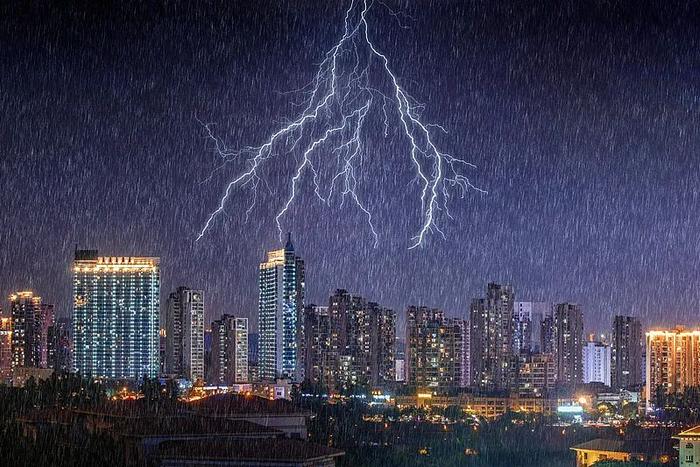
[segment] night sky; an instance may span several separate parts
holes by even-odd
[[[307,178],[283,223],[307,266],[307,302],[325,303],[332,289],[345,288],[403,312],[407,304],[437,305],[454,315],[465,314],[472,298],[482,295],[488,281],[513,283],[518,300],[581,302],[589,329],[605,331],[615,313],[640,315],[648,325],[699,324],[700,241],[700,6],[695,2],[580,1],[571,3],[538,0],[505,2],[432,1],[388,3],[400,16],[375,3],[368,17],[373,40],[387,56],[404,89],[425,105],[424,120],[443,125],[450,133],[435,132],[440,147],[477,165],[468,175],[487,195],[473,191],[449,204],[455,220],[441,223],[447,239],[432,234],[422,248],[408,250],[419,223],[414,175],[397,127],[385,139],[377,119],[371,120],[365,138],[367,157],[357,191],[374,213],[380,242],[377,248],[360,211],[351,204],[324,206],[314,197]],[[274,218],[289,190],[290,164],[272,164],[266,174],[266,187],[246,223],[250,188],[237,190],[201,241],[194,240],[241,165],[230,164],[209,177],[221,162],[199,121],[215,124],[215,131],[231,148],[260,144],[298,110],[299,96],[287,93],[310,82],[325,53],[341,35],[347,1],[253,1],[96,6],[91,1],[65,8],[62,2],[2,2],[0,10],[0,294],[31,287],[67,317],[71,302],[70,264],[75,244],[109,255],[160,255],[163,295],[180,284],[206,290],[208,322],[223,313],[257,316],[257,268],[266,250],[280,246]]]

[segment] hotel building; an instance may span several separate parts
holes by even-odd
[[[74,369],[84,375],[97,378],[120,379],[134,379],[157,376],[159,369],[159,310],[160,274],[159,257],[101,257],[96,250],[77,250],[73,266],[73,283]]]

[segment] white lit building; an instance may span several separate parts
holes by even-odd
[[[583,365],[584,369],[583,382],[588,383],[598,382],[610,387],[611,383],[611,349],[609,345],[599,342],[588,341],[583,348]]]

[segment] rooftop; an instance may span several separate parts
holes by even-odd
[[[275,439],[234,440],[216,441],[218,440],[165,442],[160,445],[159,454],[160,459],[168,458],[185,460],[190,459],[210,459],[215,460],[234,459],[238,461],[271,461],[296,463],[301,461],[307,462],[323,458],[344,456],[343,451],[325,446],[294,439],[284,438]]]
[[[679,433],[673,437],[676,439],[682,439],[700,437],[700,425],[699,425],[692,428]]]
[[[250,414],[281,415],[300,415],[309,416],[312,414],[301,410],[289,401],[279,399],[275,400],[271,400],[255,396],[245,396],[234,394],[219,394],[188,403],[187,405],[196,411],[205,411],[208,415],[218,416]]]
[[[595,451],[645,454],[652,457],[656,455],[670,453],[673,451],[672,440],[668,438],[633,440],[605,439],[598,438],[587,442],[572,446],[570,450],[581,451]]]

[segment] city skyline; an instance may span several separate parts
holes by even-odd
[[[549,308],[550,315],[557,303],[570,303],[574,305],[582,305],[578,302],[556,301],[547,299],[534,301],[522,297],[517,287],[508,282],[488,281],[485,283],[514,288],[518,294],[515,303],[521,307],[525,306],[530,307],[534,306],[538,307],[535,321],[530,325],[533,329],[525,331],[535,337],[528,337],[533,348],[537,347],[536,342],[540,337],[540,329],[542,322],[536,321],[546,317],[545,308]],[[471,299],[472,303],[465,311],[451,312],[438,307],[434,307],[421,301],[410,302],[403,308],[395,309],[399,325],[397,323],[397,339],[405,339],[405,321],[410,307],[420,307],[437,308],[443,311],[447,317],[469,320],[470,312],[474,300],[480,299],[478,291]],[[612,336],[615,329],[615,318],[622,314],[616,313],[610,316],[610,322],[599,322],[594,326],[588,325],[592,318],[585,311],[583,315],[584,329],[586,335]],[[691,321],[680,322],[672,320],[668,321],[661,320],[655,323],[646,323],[642,317],[635,315],[626,315],[623,312],[622,316],[629,316],[642,322],[642,332],[667,329],[679,326],[690,328],[700,327],[700,324],[695,324]],[[208,305],[204,312],[204,326],[207,330],[211,330],[211,324],[222,316],[229,313],[216,310],[211,311]],[[165,304],[160,311],[163,321],[161,326],[166,326],[167,303],[170,292],[161,288],[159,292],[161,302]],[[241,312],[254,326],[250,328],[251,332],[258,333],[257,321],[259,310],[256,309],[251,315]],[[332,295],[333,290],[339,290],[336,286],[317,300],[304,298],[304,304],[325,303],[327,295]],[[55,313],[57,319],[71,319],[72,303],[68,308],[67,313]],[[521,323],[514,328],[513,344],[516,345],[516,334],[524,331],[518,327],[524,325]],[[25,287],[12,290],[26,290],[21,293],[41,293],[34,289]],[[0,305],[0,316],[5,317],[10,309]],[[515,321],[519,321],[519,314],[523,309],[513,311],[513,317]],[[172,289],[189,289],[190,287],[181,283]],[[8,295],[7,305],[12,304],[10,300],[15,293],[13,292]],[[119,258],[120,254],[115,256],[107,254],[106,258]],[[73,255],[82,250],[73,250]],[[256,299],[255,308],[259,306]],[[360,294],[352,290],[352,294]],[[202,287],[201,292],[207,290]],[[52,302],[51,307],[56,307]],[[289,243],[289,237],[285,242]],[[190,284],[186,280],[184,284]],[[165,278],[161,277],[161,281]]]
[[[552,467],[620,465],[700,465],[700,1],[542,0],[273,0],[10,2],[0,2],[0,408],[0,450],[17,465],[242,465]]]

